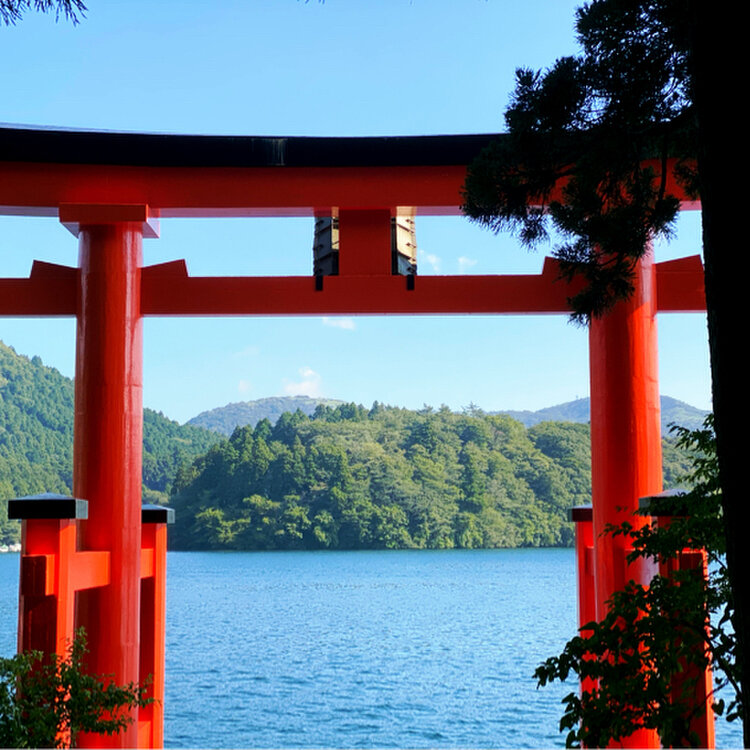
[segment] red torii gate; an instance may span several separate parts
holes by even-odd
[[[43,498],[17,505],[17,514],[24,518],[19,619],[19,650],[37,647],[60,653],[78,626],[87,628],[91,668],[126,683],[154,675],[152,695],[163,700],[166,512],[141,507],[142,377],[142,317],[154,315],[510,314],[567,314],[571,287],[559,280],[555,261],[546,260],[541,275],[404,277],[391,273],[391,218],[400,215],[459,215],[466,165],[496,135],[359,138],[279,138],[156,135],[0,127],[0,214],[56,217],[79,238],[79,267],[73,268],[35,261],[28,279],[0,279],[0,316],[77,316],[73,494],[89,503]],[[639,266],[634,297],[590,327],[593,526],[590,560],[594,591],[579,589],[581,613],[601,616],[611,593],[640,571],[626,568],[624,539],[599,538],[605,525],[631,519],[640,498],[662,490],[656,312],[705,311],[702,265],[698,256],[659,264],[646,257]],[[157,237],[159,217],[289,216],[338,217],[339,275],[320,277],[190,277],[183,260],[142,268],[142,237]],[[163,744],[163,709],[159,703],[141,712],[134,726],[114,738],[82,737],[81,745],[157,748]],[[654,732],[639,732],[630,739],[631,747],[659,746]]]

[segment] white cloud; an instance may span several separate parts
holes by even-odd
[[[323,324],[327,326],[347,330],[353,330],[356,328],[356,324],[353,318],[349,317],[323,317],[322,320]]]
[[[241,379],[238,383],[237,391],[241,394],[246,395],[252,391],[252,384],[249,380]]]
[[[299,369],[299,373],[301,380],[294,382],[284,380],[284,393],[287,395],[305,395],[311,397],[318,397],[322,396],[320,375],[309,367],[306,366]]]
[[[419,260],[426,261],[431,268],[433,272],[439,272],[441,265],[441,260],[439,256],[429,253],[420,253]]]
[[[459,274],[465,274],[470,269],[477,264],[477,260],[473,259],[464,256],[458,257]]]

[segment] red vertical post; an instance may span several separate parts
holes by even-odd
[[[139,711],[139,748],[162,748],[164,743],[163,732],[165,680],[166,571],[167,553],[167,524],[173,522],[174,513],[172,509],[155,506],[144,506],[142,514],[142,568],[140,627],[140,680],[142,684],[149,680],[148,697],[153,698],[153,702]]]
[[[713,682],[710,667],[700,671],[691,666],[682,677],[675,680],[673,687],[676,694],[680,694],[687,683],[691,680],[696,680],[691,702],[697,707],[702,706],[706,709],[693,717],[690,723],[690,729],[698,736],[698,746],[704,748],[715,748],[715,714],[712,706]],[[680,553],[676,570],[685,571],[691,571],[693,575],[704,577],[708,576],[706,552],[702,550],[691,550],[687,549]]]
[[[593,549],[592,507],[587,505],[572,508],[569,513],[569,519],[575,523],[575,545],[578,599],[579,628],[596,619]]]
[[[65,518],[22,520],[22,545],[19,596],[18,652],[38,650],[63,656],[72,642],[74,633],[74,591],[70,581],[71,563],[76,551],[76,521]]]
[[[641,497],[658,493],[662,487],[662,467],[655,286],[655,275],[650,253],[638,265],[634,282],[635,290],[630,300],[618,303],[612,312],[591,322],[590,333],[591,424],[593,527],[595,552],[596,604],[597,617],[601,618],[607,611],[606,600],[629,579],[641,580],[636,566],[626,566],[627,538],[601,535],[608,524],[639,523],[635,514]]]
[[[586,636],[583,626],[596,619],[594,570],[592,509],[590,505],[573,507],[569,512],[569,519],[575,523],[575,542],[578,606],[578,617],[579,631],[582,636]],[[581,689],[582,693],[592,690],[595,686],[595,681],[588,679],[582,680]]]
[[[142,384],[142,325],[140,311],[140,270],[142,263],[142,224],[137,222],[81,223],[79,235],[80,287],[77,331],[73,479],[75,495],[89,500],[89,519],[80,525],[85,548],[111,552],[111,585],[80,593],[79,622],[87,630],[90,652],[89,665],[92,672],[111,675],[119,685],[139,681],[139,626],[141,519]],[[81,746],[114,747],[137,747],[137,725],[134,721],[126,730],[112,737],[93,735],[80,737]]]
[[[698,739],[698,748],[715,748],[715,716],[712,706],[713,681],[710,667],[700,671],[694,666],[686,666],[685,671],[674,679],[672,688],[676,695],[681,696],[688,685],[694,683],[692,699],[692,705],[698,708],[702,707],[706,710],[700,711],[690,720],[690,730],[696,734]],[[662,577],[673,578],[677,572],[690,571],[691,575],[699,576],[705,580],[708,576],[708,559],[705,550],[685,548],[675,557],[659,563],[658,572]],[[658,497],[648,499],[648,507],[657,526],[661,528],[668,528],[674,518],[660,510]],[[674,634],[677,639],[680,634]]]
[[[635,515],[640,497],[658,493],[662,487],[662,467],[656,312],[656,289],[653,259],[650,251],[636,266],[633,296],[627,301],[619,302],[609,314],[593,320],[590,329],[590,364],[593,528],[597,620],[607,612],[607,600],[630,579],[647,584],[647,573],[638,564],[627,566],[628,540],[623,536],[602,535],[607,525],[626,521],[638,525]],[[623,742],[624,747],[659,747],[656,732],[640,730]]]
[[[65,655],[73,641],[76,617],[76,595],[78,591],[105,586],[110,583],[109,552],[79,552],[78,547],[77,520],[87,518],[87,501],[76,498],[48,493],[38,495],[11,499],[8,503],[8,518],[22,520],[22,536],[20,566],[18,652],[37,650],[50,654]]]

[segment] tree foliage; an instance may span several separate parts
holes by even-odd
[[[112,735],[119,733],[132,722],[131,709],[148,705],[150,701],[145,694],[145,687],[134,684],[119,686],[102,676],[89,675],[85,670],[86,640],[83,631],[79,631],[66,654],[62,656],[33,651],[0,660],[0,747],[15,748],[40,748],[75,747],[78,733],[85,732]]]
[[[24,14],[29,10],[45,13],[54,13],[57,21],[61,15],[74,24],[78,23],[87,10],[86,5],[80,0],[0,0],[0,21],[5,25],[14,25],[23,19]]]
[[[567,746],[602,747],[625,738],[640,728],[657,729],[664,747],[696,746],[699,738],[691,732],[690,720],[706,711],[707,705],[695,702],[697,679],[711,665],[716,693],[708,698],[715,711],[733,721],[742,714],[742,693],[736,665],[737,644],[729,624],[732,613],[732,599],[727,576],[718,471],[712,426],[709,418],[704,429],[695,431],[680,430],[680,445],[694,451],[693,488],[689,494],[662,500],[662,511],[675,516],[669,526],[649,525],[636,529],[629,523],[607,529],[607,533],[628,536],[633,548],[629,560],[644,559],[667,567],[687,549],[707,551],[708,579],[692,570],[655,575],[647,587],[631,582],[611,597],[607,614],[601,621],[584,624],[580,634],[567,643],[562,653],[545,661],[534,673],[540,685],[575,674],[584,683],[583,693],[571,693],[564,698],[564,713],[560,723],[561,731],[567,730]],[[727,703],[720,696],[726,687],[732,696]]]
[[[588,427],[574,424],[539,425],[532,434],[510,417],[452,412],[448,409],[415,411],[375,405],[369,410],[352,403],[335,407],[319,406],[313,416],[285,413],[272,428],[267,422],[236,429],[229,440],[217,445],[178,474],[170,501],[178,517],[170,540],[174,547],[220,549],[303,549],[505,547],[570,544],[573,533],[565,517],[568,504],[585,502],[589,496]],[[545,451],[556,452],[563,460],[553,460]],[[536,434],[545,447],[537,448],[534,441]]]
[[[263,419],[253,428],[241,428],[231,440],[190,425],[182,426],[151,410],[144,410],[143,494],[146,501],[167,502],[174,486],[179,489],[176,541],[181,545],[256,548],[296,547],[525,546],[535,544],[569,544],[572,537],[564,515],[566,507],[587,502],[590,495],[588,426],[550,421],[527,429],[508,417],[486,415],[474,407],[459,415],[445,409],[416,412],[376,404],[370,409],[338,402],[338,406],[320,404],[312,419],[301,413],[282,414],[275,426]],[[36,357],[27,359],[0,343],[0,544],[18,541],[18,522],[6,520],[5,501],[11,497],[45,491],[69,492],[72,484],[73,384]],[[665,481],[673,481],[686,467],[686,457],[668,440],[664,444]],[[187,533],[186,521],[196,526]],[[205,540],[198,532],[207,529]]]
[[[704,0],[589,0],[576,12],[576,30],[582,53],[559,60],[546,72],[518,71],[516,91],[506,114],[507,133],[472,166],[465,185],[465,210],[470,217],[494,230],[515,229],[526,244],[533,245],[546,237],[552,225],[563,237],[555,250],[564,278],[582,280],[581,290],[571,301],[574,320],[582,322],[605,312],[632,292],[634,265],[655,236],[668,236],[678,207],[669,169],[669,159],[677,159],[676,177],[687,194],[700,200],[712,387],[728,571],[734,598],[733,622],[738,642],[737,656],[742,685],[750,685],[750,593],[745,554],[748,513],[744,449],[747,420],[743,352],[736,342],[737,322],[746,316],[746,257],[733,251],[736,238],[736,213],[726,199],[726,185],[736,183],[737,139],[727,135],[726,58],[716,54],[717,39],[728,49],[740,46],[727,35],[738,34],[717,6]],[[743,719],[745,744],[750,745],[750,708],[745,701]]]
[[[583,322],[610,309],[615,302],[631,295],[634,267],[655,237],[670,236],[680,204],[670,185],[667,160],[676,157],[685,188],[694,182],[689,160],[695,157],[694,134],[687,60],[687,27],[679,0],[593,0],[577,10],[576,27],[581,54],[558,59],[548,71],[516,70],[516,90],[505,114],[507,134],[492,144],[470,167],[465,184],[463,209],[467,216],[494,231],[514,230],[524,245],[533,246],[548,240],[553,228],[562,239],[554,249],[564,278],[585,278],[585,286],[570,300],[574,319]]]
[[[567,508],[588,502],[590,495],[590,453],[588,425],[544,422],[529,429],[507,416],[485,414],[476,408],[458,414],[446,408],[413,411],[376,404],[369,410],[354,404],[319,406],[311,418],[300,412],[283,414],[274,427],[268,421],[236,429],[230,439],[217,445],[177,474],[170,503],[176,510],[177,521],[170,536],[172,547],[206,549],[323,549],[569,546],[572,542],[572,529],[567,520]],[[665,451],[665,469],[674,477],[686,466],[686,455],[672,448]]]

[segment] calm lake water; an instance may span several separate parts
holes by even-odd
[[[168,571],[167,679],[165,740],[167,747],[268,748],[473,748],[562,746],[563,740],[557,729],[562,695],[576,688],[571,684],[537,690],[531,675],[539,661],[558,652],[575,629],[575,582],[572,550],[549,550],[249,553],[169,553]],[[0,555],[0,655],[14,652],[18,555]],[[742,747],[741,733],[719,722],[719,747]]]

